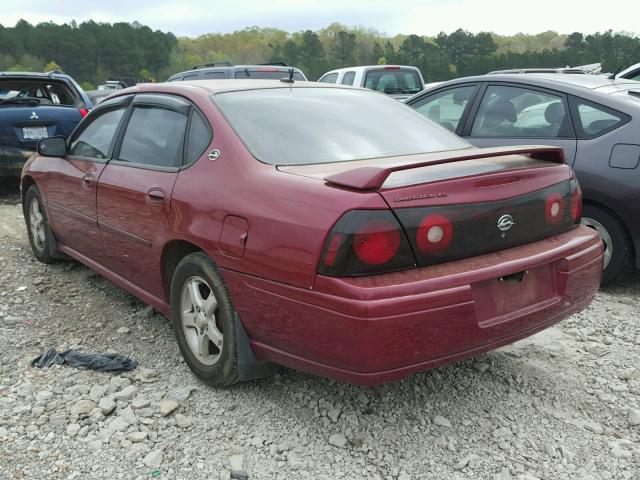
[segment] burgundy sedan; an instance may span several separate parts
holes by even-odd
[[[580,225],[581,191],[571,169],[563,161],[562,150],[550,147],[475,148],[404,105],[377,92],[325,84],[253,81],[201,81],[143,85],[121,91],[95,107],[67,141],[55,137],[43,140],[22,173],[23,210],[34,255],[45,264],[63,256],[80,261],[173,319],[176,337],[185,360],[198,377],[213,385],[227,385],[266,374],[274,363],[357,384],[377,384],[487,351],[533,334],[586,307],[598,288],[602,270],[602,244],[593,230]]]

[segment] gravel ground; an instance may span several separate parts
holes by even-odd
[[[288,369],[270,378],[219,391],[199,383],[181,359],[169,322],[120,288],[75,262],[45,266],[32,259],[16,195],[0,198],[0,479],[42,478],[169,479],[474,479],[639,479],[640,470],[640,276],[601,292],[587,310],[536,336],[477,358],[416,375],[398,382],[373,388],[345,385]],[[137,371],[114,375],[59,366],[41,370],[30,368],[30,360],[51,346],[93,352],[117,351],[139,361]]]

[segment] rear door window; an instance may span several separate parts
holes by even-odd
[[[70,151],[71,156],[86,158],[103,160],[109,158],[111,149],[115,135],[126,108],[124,106],[115,109],[107,110],[97,116],[93,115],[90,121],[71,142]]]
[[[341,79],[341,84],[346,85],[353,85],[353,83],[355,76],[355,72],[353,71],[347,71],[343,76],[342,81]]]
[[[604,134],[617,128],[628,120],[628,116],[622,113],[600,105],[577,98],[573,101],[577,112],[577,118],[576,127],[579,138],[593,138]]]
[[[123,137],[118,160],[128,162],[158,167],[171,168],[179,167],[182,163],[182,145],[187,122],[187,116],[179,112],[158,106],[145,106],[134,107]]]
[[[204,78],[207,79],[225,79],[226,77],[225,73],[221,71],[215,71],[213,72],[205,72],[204,74]]]
[[[564,97],[547,92],[525,88],[500,85],[490,85],[485,93],[474,121],[471,132],[471,137],[507,137],[520,138],[524,137],[541,138],[562,138],[571,136],[571,126]]]
[[[424,116],[453,132],[457,130],[459,123],[476,87],[475,85],[468,85],[437,92],[422,98],[410,106]]]

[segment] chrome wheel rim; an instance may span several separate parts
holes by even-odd
[[[29,218],[30,230],[33,243],[38,253],[44,252],[45,242],[45,226],[44,217],[39,200],[37,198],[33,198],[30,203],[29,208]]]
[[[223,348],[223,333],[216,318],[216,312],[218,308],[218,302],[210,285],[202,277],[194,276],[188,279],[183,286],[181,296],[181,303],[180,307],[182,327],[189,348],[198,361],[209,366],[215,364],[220,358]]]
[[[592,228],[597,231],[604,244],[604,269],[606,269],[610,262],[612,257],[613,251],[613,247],[611,237],[605,227],[599,222],[591,218],[586,217],[582,217],[581,223],[586,226]]]

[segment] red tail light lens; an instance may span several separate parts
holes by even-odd
[[[451,223],[448,218],[440,214],[432,214],[425,217],[420,223],[417,230],[417,234],[416,243],[420,252],[425,254],[441,252],[447,248],[451,242],[453,234],[453,228]]]
[[[88,110],[85,108],[81,108],[80,107],[79,112],[82,118],[86,117],[87,113],[88,115]]]
[[[382,273],[412,267],[416,264],[411,248],[404,232],[392,212],[388,210],[355,210],[347,213],[338,221],[330,233],[325,246],[318,269],[318,273],[334,276],[351,276]]]
[[[553,193],[547,198],[545,208],[545,219],[548,224],[558,224],[562,222],[564,216],[565,208],[565,202],[562,196],[557,193]]]
[[[571,216],[575,224],[579,224],[581,220],[582,204],[582,192],[578,181],[575,177],[572,178],[570,183],[571,187]]]
[[[381,220],[372,220],[367,223],[355,234],[353,246],[356,255],[364,262],[371,265],[381,265],[386,263],[394,257],[398,250],[400,243],[400,232],[394,224]]]

